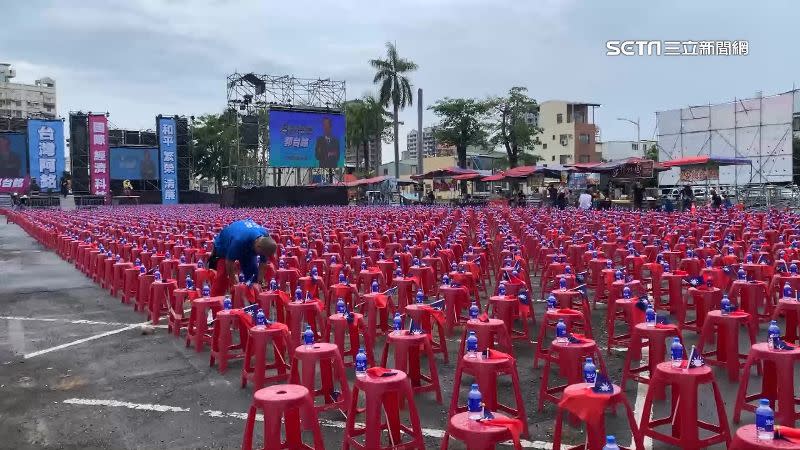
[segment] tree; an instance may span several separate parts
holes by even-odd
[[[538,105],[535,99],[531,98],[526,94],[528,88],[522,87],[512,87],[509,91],[508,96],[488,100],[487,104],[493,113],[494,122],[491,129],[492,133],[491,143],[504,145],[507,155],[508,163],[510,168],[517,167],[521,159],[526,155],[525,149],[531,149],[540,142],[537,135],[542,132],[541,128],[537,127],[532,119],[538,112]]]
[[[652,161],[658,162],[659,158],[659,153],[658,149],[657,144],[654,144],[645,150],[644,154],[644,158],[647,159],[654,160]]]
[[[218,114],[208,114],[198,118],[192,132],[194,141],[193,143],[194,175],[212,179],[216,182],[217,193],[221,193],[224,176],[224,168],[231,164],[236,151],[236,127],[228,117]]]
[[[391,126],[390,115],[375,97],[370,95],[366,95],[362,98],[345,103],[346,129],[347,148],[356,148],[356,172],[360,163],[359,150],[363,156],[364,166],[366,174],[370,171],[369,148],[370,142],[389,137]]]
[[[414,62],[399,56],[394,43],[386,42],[386,59],[373,59],[369,61],[371,66],[377,71],[372,82],[380,85],[379,102],[384,107],[392,106],[395,177],[399,178],[399,110],[412,105],[413,101],[412,96],[411,84],[405,74],[417,69],[418,67]]]
[[[456,147],[458,166],[466,169],[466,153],[468,145],[482,145],[486,143],[488,125],[487,121],[488,117],[489,105],[485,102],[478,101],[474,99],[466,99],[460,98],[452,99],[447,97],[436,102],[433,106],[429,107],[440,120],[434,133],[437,141]],[[466,181],[462,181],[461,186],[462,194],[466,195]]]

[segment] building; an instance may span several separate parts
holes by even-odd
[[[596,142],[599,131],[594,122],[594,110],[599,104],[553,100],[544,102],[539,105],[538,117],[530,118],[531,123],[536,123],[544,130],[538,136],[541,143],[534,148],[535,154],[543,158],[542,164],[565,164],[574,163],[597,162],[601,161],[601,155],[596,149]]]
[[[619,140],[620,141],[610,141],[596,142],[595,151],[600,154],[603,161],[608,161],[618,160],[633,157],[644,158],[647,149],[658,143],[656,141],[644,140],[639,142]]]
[[[399,162],[399,178],[402,180],[410,180],[410,176],[417,173],[417,159],[401,159]],[[383,176],[385,175],[394,176],[394,161],[379,165],[376,176]]]
[[[423,130],[423,152],[424,156],[436,156],[437,147],[436,140],[434,135],[435,127],[425,127]],[[407,133],[407,147],[406,154],[407,158],[412,159],[417,157],[417,147],[418,131],[414,129]]]
[[[750,159],[751,165],[720,167],[718,173],[712,169],[713,176],[718,176],[718,183],[724,185],[735,185],[791,182],[800,178],[800,161],[793,157],[793,140],[800,148],[800,90],[794,90],[766,97],[758,93],[750,98],[733,98],[727,103],[709,104],[656,112],[659,155],[659,162],[688,157],[707,155]],[[692,181],[692,171],[676,168],[659,174],[659,182],[663,185],[675,185],[682,181]]]
[[[16,77],[16,72],[8,63],[0,63],[0,117],[25,118],[56,118],[57,114],[56,101],[56,87],[55,82],[52,78],[46,77],[35,80],[34,84],[15,83],[10,80]]]
[[[368,143],[368,159],[369,167],[366,168],[365,172],[370,173],[374,172],[377,174],[382,163],[382,143],[381,139],[376,139]],[[353,147],[346,150],[345,160],[345,164],[350,167],[357,167],[361,170],[364,170],[364,164],[363,145],[357,148]],[[356,156],[358,156],[358,161],[356,161]]]

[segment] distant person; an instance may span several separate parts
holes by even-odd
[[[557,205],[557,197],[558,191],[555,186],[551,183],[548,188],[547,190],[550,203],[552,207],[556,207]]]
[[[0,135],[0,178],[17,178],[23,176],[22,172],[23,172],[22,160],[16,153],[12,152],[10,139],[8,137]]]
[[[340,158],[341,150],[338,138],[332,135],[332,125],[330,117],[325,117],[322,119],[323,135],[317,138],[315,146],[315,153],[320,168],[337,168]]]
[[[663,194],[661,198],[662,210],[665,212],[669,213],[673,212],[675,208],[672,199],[668,196]]]
[[[429,190],[427,194],[427,200],[428,204],[433,205],[435,202],[435,196],[433,190]]]
[[[521,189],[517,191],[516,202],[517,206],[520,207],[524,207],[526,204],[526,199]]]
[[[642,209],[643,202],[644,198],[644,189],[641,184],[642,183],[637,182],[633,188],[633,204],[635,209]]]
[[[29,189],[30,195],[37,195],[40,193],[41,189],[37,182],[35,178],[31,178],[30,183]]]
[[[681,205],[681,210],[684,211],[690,210],[694,199],[694,195],[691,186],[685,185],[682,189],[680,194],[682,202]]]
[[[722,205],[723,201],[721,196],[717,192],[715,188],[711,188],[711,204],[712,208],[717,209],[719,209]]]
[[[156,175],[156,166],[155,161],[152,160],[150,151],[144,149],[144,154],[143,159],[140,166],[140,175],[142,180],[154,180],[158,178]]]
[[[62,196],[62,197],[66,198],[68,196],[69,192],[69,181],[67,177],[62,177],[60,185],[60,192]]]
[[[214,247],[208,261],[208,267],[216,269],[216,273],[212,288],[211,296],[221,296],[230,290],[238,281],[238,274],[236,270],[236,263],[238,260],[240,270],[246,280],[254,282],[259,281],[259,267],[257,263],[257,256],[261,255],[261,263],[266,264],[278,247],[265,228],[248,219],[234,222],[223,228],[214,240]]]
[[[579,209],[586,210],[591,209],[593,199],[587,188],[579,197],[578,204]]]

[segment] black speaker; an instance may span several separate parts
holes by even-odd
[[[76,193],[88,193],[90,190],[89,155],[88,128],[88,116],[84,114],[70,114],[69,118],[70,130],[70,156],[72,180],[72,190]]]
[[[109,129],[108,134],[109,132],[109,147],[119,147],[124,145],[124,130],[113,129]]]
[[[241,117],[240,141],[243,146],[251,148],[256,148],[258,145],[258,116],[252,115],[247,115]]]
[[[188,191],[190,187],[190,180],[192,176],[193,166],[191,151],[191,139],[188,119],[184,117],[176,117],[176,133],[175,137],[176,147],[177,169],[177,180],[179,192]]]
[[[133,145],[141,145],[140,135],[139,131],[131,131],[125,130],[125,140],[124,144],[128,146]]]

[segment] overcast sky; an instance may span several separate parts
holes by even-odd
[[[20,81],[27,82],[46,75],[57,80],[59,113],[65,117],[70,110],[110,111],[112,124],[125,128],[153,128],[157,113],[195,115],[223,110],[226,100],[225,76],[234,71],[346,80],[348,99],[374,90],[368,59],[383,56],[385,41],[395,41],[400,54],[416,62],[420,70],[410,75],[414,88],[423,87],[426,107],[439,97],[481,97],[504,94],[511,86],[526,86],[537,100],[559,99],[600,103],[596,118],[604,140],[635,139],[635,128],[616,117],[642,118],[642,139],[655,136],[655,111],[751,96],[760,89],[765,95],[787,91],[800,84],[800,61],[795,40],[800,3],[794,0],[615,1],[541,0],[248,0],[30,0],[1,2],[0,61],[13,63]],[[606,41],[614,39],[707,40],[749,40],[749,56],[606,57]],[[401,149],[405,147],[405,135],[416,123],[416,106],[401,113]],[[384,163],[392,158],[391,145],[384,145]],[[428,111],[423,122],[430,125],[436,120]]]

